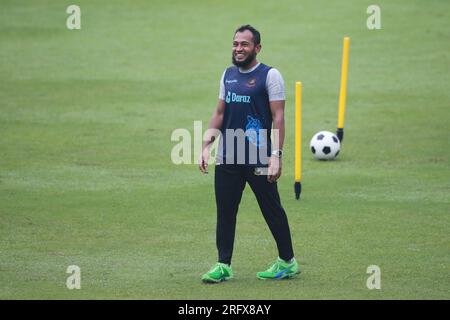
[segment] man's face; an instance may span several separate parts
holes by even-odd
[[[253,39],[253,34],[249,30],[245,30],[242,32],[237,32],[234,37],[233,43],[232,56],[232,61],[234,65],[245,68],[251,64],[255,60],[256,56],[260,51],[261,45],[259,44],[255,46]]]

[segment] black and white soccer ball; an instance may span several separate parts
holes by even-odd
[[[311,140],[310,145],[311,152],[312,152],[315,159],[322,160],[331,160],[336,158],[340,151],[340,142],[338,138],[334,133],[327,131],[321,131],[316,133]]]

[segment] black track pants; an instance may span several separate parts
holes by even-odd
[[[215,190],[217,210],[217,218],[216,241],[218,252],[218,261],[227,264],[231,264],[235,234],[237,212],[246,183],[248,183],[255,195],[266,222],[276,242],[280,258],[286,261],[294,257],[290,231],[286,214],[281,204],[276,182],[272,183],[268,182],[266,175],[255,175],[253,167],[242,165],[230,165],[222,164],[215,167]]]

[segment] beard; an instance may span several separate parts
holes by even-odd
[[[232,54],[232,63],[236,66],[244,69],[250,65],[256,57],[256,52],[254,51],[250,53],[249,54],[243,61],[237,61],[235,58],[234,54]]]

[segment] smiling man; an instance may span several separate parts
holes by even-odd
[[[264,218],[276,242],[278,250],[278,259],[268,270],[256,273],[258,279],[280,279],[291,278],[300,272],[293,251],[290,230],[286,214],[281,204],[276,181],[281,176],[282,160],[282,150],[284,139],[284,108],[285,102],[284,81],[279,71],[259,62],[256,58],[261,49],[261,40],[260,33],[250,25],[244,25],[235,31],[232,50],[232,66],[226,69],[221,77],[218,104],[210,120],[209,129],[218,129],[222,134],[216,159],[215,176],[215,191],[217,211],[216,243],[218,251],[218,262],[202,278],[203,282],[215,283],[231,279],[233,275],[231,264],[234,242],[237,212],[245,186],[247,182],[255,195]],[[209,149],[214,140],[214,135],[205,139],[199,161],[199,169],[204,173],[208,172]],[[271,140],[272,126],[274,131],[274,141]]]

